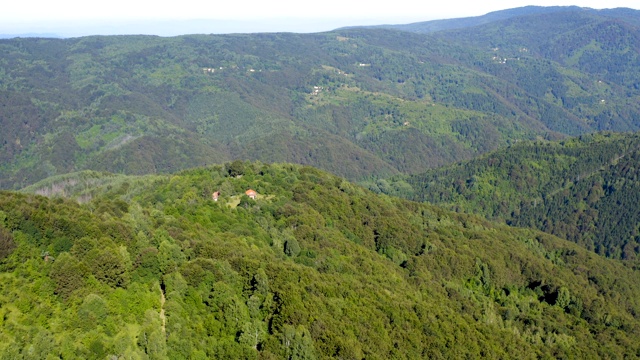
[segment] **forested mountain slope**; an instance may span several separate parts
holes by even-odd
[[[635,122],[638,112],[638,90],[640,86],[640,75],[637,70],[640,63],[640,11],[623,8],[598,10],[575,7],[524,7],[495,12],[477,18],[442,20],[444,31],[435,32],[428,29],[433,25],[439,28],[440,21],[394,26],[390,28],[414,32],[431,32],[433,37],[470,49],[476,49],[485,55],[481,57],[474,56],[458,59],[466,65],[506,81],[510,86],[506,89],[494,88],[503,96],[512,102],[521,103],[523,96],[517,93],[522,89],[529,97],[548,100],[537,104],[538,118],[553,130],[575,135],[585,130],[585,126],[590,129],[624,131],[637,129]],[[567,113],[586,120],[586,124],[582,124]],[[617,96],[609,96],[623,89],[627,89]]]
[[[495,11],[479,16],[460,18],[443,19],[419,22],[407,24],[367,26],[364,28],[379,28],[392,29],[418,33],[430,33],[447,30],[468,28],[517,17],[532,15],[552,13],[567,11],[586,10],[576,6],[526,6],[517,8]]]
[[[112,357],[167,359],[206,358],[352,358],[572,358],[614,358],[639,356],[640,304],[637,270],[618,261],[600,257],[577,246],[544,233],[494,224],[473,216],[452,213],[433,206],[375,194],[314,168],[283,164],[236,162],[174,174],[138,177],[87,172],[53,179],[39,185],[41,191],[57,192],[82,201],[0,191],[0,352],[3,358],[68,358],[101,359]],[[242,195],[249,187],[258,191],[257,200]],[[221,191],[217,203],[210,198],[215,190]]]
[[[420,201],[426,201],[460,211],[481,214],[491,219],[501,220],[513,225],[536,228],[575,242],[600,254],[616,258],[635,259],[640,249],[640,135],[605,133],[580,137],[560,142],[523,142],[473,160],[442,168],[418,175],[396,178],[390,181],[382,180],[370,185],[371,189]]]
[[[477,153],[474,139],[462,144],[460,133],[451,128],[451,122],[484,124],[498,134],[493,143],[484,146],[495,147],[514,137],[528,137],[546,132],[541,126],[524,131],[515,129],[505,117],[451,108],[425,98],[424,90],[398,79],[399,74],[408,80],[433,65],[419,65],[418,55],[409,50],[387,48],[398,39],[414,48],[424,44],[419,36],[408,39],[400,34],[386,34],[385,44],[371,43],[376,34],[362,38],[339,33],[313,35],[271,34],[212,36],[188,36],[168,39],[152,37],[98,37],[62,40],[44,39],[4,40],[2,50],[2,160],[2,187],[13,187],[52,175],[85,168],[140,174],[222,161],[231,158],[257,158],[270,161],[283,160],[318,164],[334,172],[354,178],[429,168]],[[404,154],[420,154],[427,152],[432,156],[401,160]],[[161,156],[153,157],[158,148],[165,152]],[[133,153],[137,161],[127,161]]]
[[[402,173],[417,173],[483,153],[522,139],[555,138],[606,129],[619,131],[638,130],[640,115],[636,13],[620,11],[614,16],[565,11],[525,16],[526,22],[492,22],[465,32],[440,32],[427,35],[380,29],[352,29],[316,34],[193,35],[170,38],[143,36],[88,37],[69,39],[0,39],[0,188],[20,188],[45,177],[85,169],[131,174],[159,173],[234,159],[252,159],[313,164],[340,175],[359,180]],[[533,38],[543,28],[547,36]]]
[[[592,16],[604,18],[624,20],[636,25],[640,24],[638,17],[638,10],[626,8],[594,9],[586,7],[572,6],[526,6],[515,8],[495,11],[480,16],[435,20],[405,24],[390,25],[368,26],[363,28],[379,28],[392,29],[418,33],[432,33],[441,31],[471,28],[487,24],[494,23],[498,24],[500,21],[507,20],[514,22],[529,16],[545,16],[551,14],[574,13],[580,13]]]
[[[515,17],[472,28],[440,32],[438,36],[460,43],[483,48],[493,48],[497,56],[508,58],[518,57],[522,54],[539,57],[559,63],[563,66],[596,76],[598,81],[636,88],[640,86],[640,76],[637,71],[637,65],[640,61],[640,10],[626,9],[618,9],[598,10],[569,8],[563,11]],[[562,93],[569,84],[560,82],[556,84],[549,84],[548,90],[556,94]],[[543,73],[540,79],[544,85],[549,77]],[[574,104],[563,101],[563,106],[571,108]]]

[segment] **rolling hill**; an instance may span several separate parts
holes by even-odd
[[[638,10],[626,8],[600,9],[594,9],[586,7],[570,6],[526,6],[515,8],[502,10],[491,12],[481,16],[458,18],[435,20],[407,24],[389,25],[367,26],[358,28],[379,28],[399,30],[416,33],[431,33],[450,30],[457,30],[478,27],[487,24],[493,23],[498,24],[504,20],[515,21],[522,20],[526,21],[526,18],[531,16],[542,17],[560,15],[558,16],[568,15],[568,13],[579,13],[601,18],[618,19],[630,22],[635,25],[640,24],[638,21]]]
[[[416,200],[429,202],[460,211],[478,214],[516,226],[536,228],[575,242],[597,253],[614,258],[635,259],[640,251],[640,221],[638,207],[640,190],[638,162],[640,158],[640,138],[638,134],[625,134],[605,133],[579,137],[559,142],[523,142],[469,161],[437,169],[418,175],[398,177],[390,181],[382,180],[370,185],[371,189]]]
[[[534,15],[547,14],[568,11],[583,11],[587,9],[574,6],[527,6],[517,8],[495,11],[479,16],[461,18],[443,19],[412,23],[408,24],[366,26],[363,28],[376,28],[391,29],[417,33],[431,33],[440,31],[469,28],[513,18]]]
[[[576,245],[538,231],[513,228],[432,206],[375,194],[318,169],[288,164],[269,165],[237,161],[223,165],[200,168],[169,175],[130,176],[92,172],[65,175],[34,186],[31,191],[48,194],[53,197],[0,191],[0,320],[0,353],[7,358],[71,358],[100,359],[108,357],[164,358],[448,358],[469,357],[500,358],[637,357],[640,350],[635,340],[640,330],[637,271],[622,262],[597,256]],[[258,192],[256,201],[241,195],[250,187]],[[221,191],[219,201],[211,200],[211,191]]]

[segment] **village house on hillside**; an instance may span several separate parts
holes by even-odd
[[[257,198],[257,193],[256,191],[252,189],[248,189],[245,193],[248,197],[254,200]]]
[[[217,191],[213,193],[212,196],[213,201],[218,201],[218,200],[220,196],[220,191]]]

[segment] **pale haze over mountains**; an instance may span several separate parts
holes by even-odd
[[[193,0],[182,1],[178,4],[174,3],[139,1],[134,4],[120,0],[104,3],[84,3],[74,0],[64,0],[60,2],[49,2],[39,0],[32,2],[15,2],[5,5],[0,16],[0,37],[32,36],[53,37],[74,37],[92,35],[109,35],[142,34],[166,36],[201,33],[218,33],[296,32],[300,33],[319,32],[347,26],[390,24],[401,24],[439,19],[478,16],[494,11],[528,5],[547,6],[560,6],[573,5],[597,9],[621,7],[638,8],[637,2],[629,0],[606,1],[538,1],[534,3],[527,1],[489,1],[471,4],[458,2],[428,3],[417,3],[407,0],[390,2],[377,1],[362,3],[348,3],[332,0],[315,3],[311,2],[296,2],[285,0],[273,2],[246,1],[240,2],[204,4]]]

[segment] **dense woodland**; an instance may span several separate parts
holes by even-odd
[[[403,176],[369,183],[368,187],[375,191],[441,205],[453,210],[481,214],[491,219],[503,221],[511,225],[536,228],[575,242],[602,255],[625,259],[635,259],[640,250],[640,213],[638,209],[640,190],[640,136],[636,134],[623,134],[606,133],[580,137],[558,142],[541,141],[520,143],[476,159],[412,176]]]
[[[389,29],[345,29],[315,34],[276,34],[194,35],[166,38],[147,36],[102,36],[65,39],[0,39],[0,188],[15,190],[47,177],[85,169],[128,174],[164,173],[236,159],[292,162],[313,165],[356,181],[402,173],[416,173],[469,158],[523,139],[557,139],[601,130],[634,131],[640,128],[640,96],[638,11],[624,9],[597,13],[578,8],[522,8],[493,14],[479,23],[448,22],[450,30],[425,34]]]
[[[285,164],[271,165],[236,161],[225,165],[196,169],[172,175],[137,177],[87,172],[42,182],[35,191],[52,196],[0,192],[0,234],[2,243],[0,299],[0,353],[2,358],[96,358],[184,359],[203,358],[270,358],[274,359],[367,358],[611,358],[640,356],[640,348],[635,340],[640,334],[640,295],[635,268],[592,253],[576,245],[541,232],[493,224],[481,218],[449,212],[433,206],[374,194],[340,178],[313,168]],[[258,191],[255,201],[243,194],[248,187]],[[216,189],[222,194],[216,203],[210,197]]]

